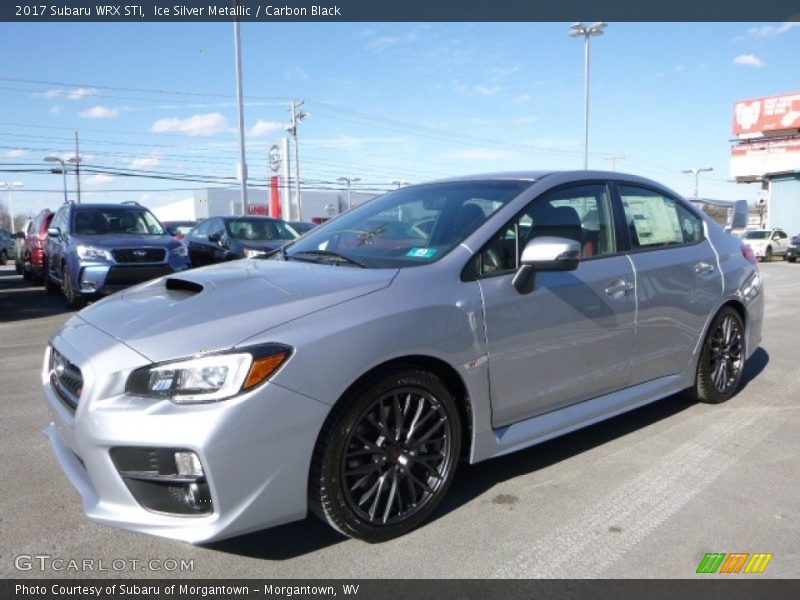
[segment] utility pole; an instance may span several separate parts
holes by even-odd
[[[610,155],[603,158],[611,163],[611,169],[612,171],[616,171],[616,163],[618,160],[622,160],[626,158],[624,155]]]
[[[585,85],[584,106],[584,170],[588,169],[589,116],[590,60],[590,38],[602,35],[607,26],[607,22],[597,22],[587,26],[583,23],[574,23],[571,27],[569,34],[572,37],[584,37],[584,81]]]
[[[79,141],[79,136],[77,131],[75,131],[75,167],[76,183],[77,203],[80,204],[81,202],[80,171],[80,164]]]
[[[299,149],[297,128],[298,123],[306,119],[309,115],[302,111],[298,111],[299,107],[305,104],[304,100],[297,101],[293,99],[290,106],[291,118],[291,123],[285,127],[293,137],[295,149],[295,194],[298,214],[297,219],[302,221],[302,204],[300,184]]]

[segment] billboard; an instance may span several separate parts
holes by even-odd
[[[800,137],[786,139],[749,141],[736,144],[731,148],[731,177],[738,178],[760,177],[769,174],[797,171],[800,171]]]
[[[733,134],[739,137],[757,137],[774,132],[788,131],[800,129],[800,92],[788,94],[737,101],[734,106]]]

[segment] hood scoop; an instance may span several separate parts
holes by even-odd
[[[187,293],[196,294],[202,292],[205,287],[201,284],[193,281],[171,277],[166,279],[165,286],[167,290],[189,292]]]

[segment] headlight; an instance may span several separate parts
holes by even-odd
[[[76,249],[78,257],[82,259],[100,259],[109,260],[111,258],[107,250],[91,246],[79,244]]]
[[[212,402],[226,399],[253,388],[264,382],[288,359],[292,351],[290,347],[278,344],[268,344],[226,353],[201,355],[185,359],[157,364],[135,370],[128,378],[126,392],[131,395],[169,399],[177,403],[193,403]]]
[[[252,258],[266,255],[266,252],[262,250],[253,249],[249,248],[244,248],[244,253],[247,258]]]
[[[171,250],[171,255],[180,257],[187,256],[188,254],[188,249],[185,245],[181,245]]]

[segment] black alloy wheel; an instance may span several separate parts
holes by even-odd
[[[416,527],[431,514],[441,500],[452,481],[460,451],[461,427],[453,396],[438,377],[430,372],[410,368],[393,371],[378,378],[372,378],[351,401],[335,408],[319,440],[312,469],[310,485],[310,504],[315,513],[341,533],[370,542],[384,541],[401,535]]]
[[[729,399],[735,392],[741,380],[745,354],[744,327],[741,317],[737,311],[728,306],[723,308],[717,315],[711,325],[702,348],[695,387],[695,394],[699,401],[711,403],[720,403]]]

